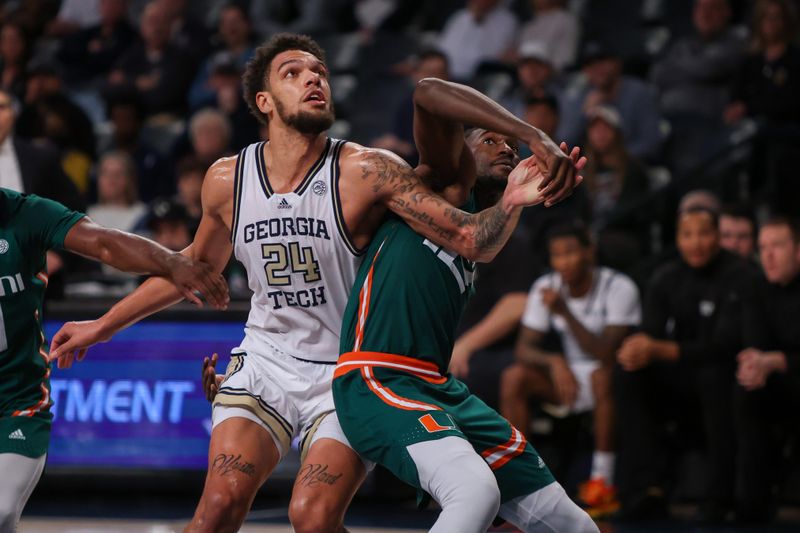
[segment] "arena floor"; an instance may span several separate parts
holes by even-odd
[[[19,529],[20,533],[164,533],[180,532],[185,522],[172,522],[141,520],[78,519],[34,518],[22,520]],[[292,533],[292,528],[287,525],[270,525],[246,524],[239,533]],[[421,533],[425,530],[389,529],[377,527],[350,527],[349,531],[353,533]]]
[[[101,518],[23,517],[18,532],[23,533],[167,533],[180,532],[188,519],[125,519]],[[652,524],[630,525],[619,525],[608,523],[599,524],[601,533],[647,533],[655,531],[662,533],[737,533],[741,532],[766,533],[795,533],[800,531],[800,525],[797,521],[797,509],[782,516],[778,523],[767,526],[741,527],[734,526],[706,527],[698,527],[681,520]],[[405,515],[403,521],[417,522],[417,527],[392,527],[387,524],[397,521],[397,516],[392,513],[384,513],[382,509],[371,510],[364,508],[348,515],[354,515],[352,521],[367,525],[350,525],[348,520],[348,530],[353,533],[424,533],[433,522],[434,513],[419,513],[416,517]],[[292,528],[285,522],[286,508],[254,510],[239,533],[292,533]],[[514,533],[513,529],[501,529],[502,533]],[[261,523],[265,521],[272,522],[276,520],[283,523]]]

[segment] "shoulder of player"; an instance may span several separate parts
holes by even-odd
[[[340,167],[342,171],[342,176],[372,181],[377,179],[381,182],[393,177],[411,177],[416,175],[410,165],[399,156],[390,151],[361,145],[354,143],[348,142],[343,149],[340,158]]]
[[[235,172],[238,156],[222,157],[217,160],[210,166],[206,172],[203,184],[203,200],[205,205],[207,202],[215,204],[229,202],[233,202],[233,193],[235,178]]]

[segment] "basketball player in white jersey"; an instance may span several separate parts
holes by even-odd
[[[259,48],[244,74],[245,96],[252,111],[269,129],[269,142],[252,144],[235,157],[219,159],[207,172],[202,191],[203,216],[193,243],[183,252],[222,271],[232,251],[247,269],[249,284],[254,294],[242,345],[233,351],[226,378],[215,397],[208,472],[203,494],[187,531],[238,531],[257,491],[286,452],[292,439],[299,436],[305,457],[293,491],[289,514],[295,532],[343,531],[344,512],[367,469],[348,444],[333,413],[330,382],[337,357],[341,318],[362,252],[389,209],[404,219],[419,233],[469,259],[487,262],[500,250],[516,224],[523,206],[544,194],[550,204],[570,194],[576,181],[575,162],[542,133],[522,122],[477,92],[471,92],[459,102],[465,121],[524,139],[537,157],[537,166],[548,174],[540,192],[532,181],[532,165],[522,165],[514,171],[502,199],[493,207],[474,215],[458,210],[430,191],[405,162],[390,153],[328,138],[325,133],[334,119],[323,51],[310,38],[281,33]],[[165,281],[153,277],[96,321],[67,323],[53,338],[51,358],[68,367],[75,352],[106,340],[125,327],[182,299]],[[458,152],[442,157],[462,157]]]

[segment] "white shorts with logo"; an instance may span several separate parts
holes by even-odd
[[[335,364],[314,363],[295,358],[272,346],[262,343],[263,350],[258,354],[252,350],[246,352],[240,348],[233,349],[224,379],[214,400],[212,418],[214,427],[229,418],[238,417],[249,419],[265,428],[271,435],[282,457],[289,451],[293,441],[297,438],[303,456],[315,441],[321,438],[331,438],[351,447],[341,428],[335,414],[331,386]]]

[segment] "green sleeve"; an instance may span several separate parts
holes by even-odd
[[[71,228],[86,215],[71,210],[60,203],[34,195],[22,195],[22,202],[17,213],[15,224],[17,224],[27,232],[32,244],[37,244],[44,249],[63,248],[66,235]]]

